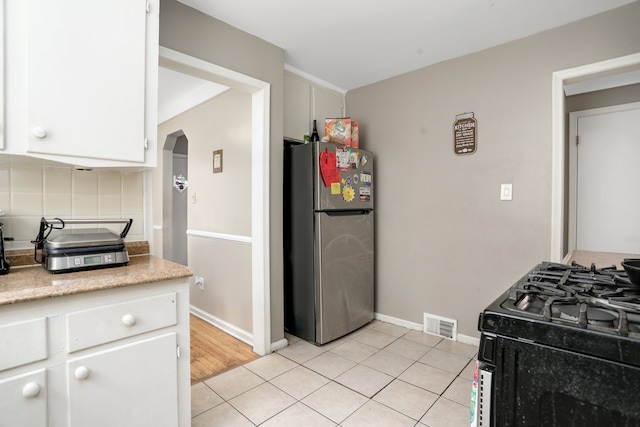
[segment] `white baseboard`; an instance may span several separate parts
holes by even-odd
[[[245,331],[194,306],[190,304],[190,313],[207,322],[228,334],[253,347],[253,336],[250,332]],[[271,343],[271,352],[274,352],[288,346],[288,342],[286,338],[282,338],[281,340]]]
[[[253,347],[253,336],[250,332],[245,331],[190,304],[190,312],[194,315],[218,328],[228,334]],[[379,313],[374,313],[374,319],[410,329],[421,331],[423,330],[423,325],[418,323],[408,321]],[[480,339],[462,334],[457,334],[457,341],[466,344],[479,346]],[[271,353],[288,346],[287,338],[283,338],[275,342],[271,343]]]
[[[468,336],[462,334],[458,334],[457,337],[457,341],[466,344],[473,345],[477,347],[479,346],[480,340],[479,338]]]
[[[253,336],[252,334],[237,327],[190,304],[190,313],[209,323],[228,334],[253,347]]]
[[[271,349],[270,347],[271,352],[274,352],[279,350],[288,346],[288,341],[286,338],[282,338],[282,339],[275,342],[271,343]]]
[[[411,322],[401,319],[386,315],[378,313],[374,313],[374,319],[380,320],[389,323],[399,326],[405,327],[411,329],[422,331],[422,324]]]
[[[423,324],[408,321],[390,316],[378,313],[374,313],[374,318],[395,325],[404,327],[415,330],[423,331]],[[479,338],[468,336],[461,334],[457,334],[457,341],[466,344],[478,346],[480,341]]]

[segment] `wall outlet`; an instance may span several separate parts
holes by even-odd
[[[204,291],[204,278],[200,276],[195,276],[195,285],[202,291]]]

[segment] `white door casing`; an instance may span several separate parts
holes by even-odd
[[[270,168],[269,164],[270,128],[270,84],[185,54],[160,46],[159,51],[159,66],[213,81],[252,94],[252,163],[251,167],[252,217],[251,223],[252,271],[252,287],[253,351],[261,356],[271,352],[270,273],[269,204]]]
[[[565,82],[571,79],[593,75],[604,72],[622,70],[626,67],[636,66],[640,65],[640,52],[618,58],[559,71],[552,73],[552,175],[550,233],[550,261],[561,262],[566,253],[564,245],[565,219],[564,205],[565,197],[565,156],[565,101],[564,86]]]

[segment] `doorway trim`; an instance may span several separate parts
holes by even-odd
[[[583,78],[587,79],[591,76],[605,72],[611,72],[626,67],[640,65],[640,53],[629,55],[560,71],[552,72],[552,175],[550,228],[551,236],[550,261],[561,262],[564,255],[564,237],[566,229],[565,204],[566,159],[565,152],[566,142],[565,131],[565,102],[564,85],[569,79]]]
[[[225,85],[252,94],[252,151],[251,174],[252,234],[251,238],[252,270],[252,297],[253,351],[261,356],[271,352],[270,278],[269,193],[269,176],[270,170],[269,159],[270,133],[270,84],[260,80],[165,47],[159,46],[159,65],[170,69]]]

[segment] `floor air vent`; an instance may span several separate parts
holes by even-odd
[[[457,340],[457,321],[453,319],[450,319],[428,313],[424,313],[423,332],[436,335],[453,340]]]

